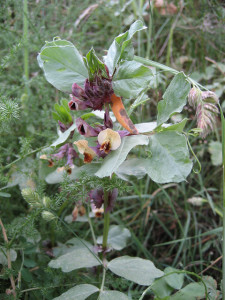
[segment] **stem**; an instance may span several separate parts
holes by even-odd
[[[48,146],[43,146],[30,152],[24,155],[10,163],[2,168],[2,170],[8,169],[9,168],[14,164],[18,162],[26,157],[36,153],[39,151],[40,151],[45,148],[50,147]],[[2,187],[1,189],[3,189]]]
[[[106,268],[103,268],[103,276],[100,290],[100,294],[102,292],[104,288],[105,278],[106,272]]]
[[[92,236],[93,241],[95,246],[97,245],[97,242],[93,227],[91,219],[89,215],[90,213],[89,205],[87,205],[87,215],[88,221],[90,228]]]
[[[108,199],[109,193],[108,191],[104,191],[104,222],[103,239],[103,245],[102,243],[103,249],[106,249],[107,247],[107,243],[109,227],[110,219],[110,211],[106,212],[106,210],[108,206]]]
[[[10,275],[10,280],[12,288],[12,292],[14,297],[15,300],[16,298],[16,288],[15,281],[13,275]],[[2,222],[1,217],[0,219],[0,227],[1,225],[4,240],[8,247],[8,245],[10,244],[9,243],[6,232],[5,228]],[[8,268],[11,272],[12,271],[12,267],[10,255],[10,251],[9,248],[7,248],[7,251],[6,256],[7,254]]]
[[[222,255],[223,259],[222,268],[222,275],[223,273],[222,282],[222,288],[223,300],[225,299],[225,121],[222,109],[220,105],[219,104],[221,116],[222,130],[222,148],[223,166],[223,242],[222,247],[223,245]]]
[[[24,51],[24,68],[25,86],[25,94],[28,94],[28,88],[29,72],[29,58],[28,41],[28,7],[27,0],[23,0],[23,33]]]

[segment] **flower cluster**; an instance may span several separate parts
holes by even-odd
[[[93,109],[94,110],[102,110],[104,104],[109,103],[111,101],[110,97],[113,93],[112,85],[111,84],[111,80],[103,77],[95,76],[94,80],[90,81],[89,79],[86,79],[84,89],[83,89],[78,85],[75,82],[72,86],[72,91],[71,100],[69,103],[69,108],[72,110],[83,110],[89,108]]]

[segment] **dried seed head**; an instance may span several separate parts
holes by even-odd
[[[88,145],[88,141],[86,140],[80,140],[73,143],[77,146],[79,152],[84,155],[84,162],[86,163],[90,163],[96,155],[96,154],[93,149],[91,149]]]
[[[210,91],[205,91],[203,92],[202,93],[202,99],[205,103],[206,102],[214,104],[219,104],[219,100],[217,96],[214,92]]]
[[[100,146],[100,150],[106,152],[104,153],[108,153],[111,150],[115,150],[120,147],[121,142],[121,138],[118,132],[114,131],[113,130],[108,128],[100,132],[98,136],[98,141],[101,147]]]
[[[196,108],[197,107],[200,102],[201,104],[202,98],[202,94],[201,90],[195,87],[193,87],[190,91],[188,97],[188,101],[189,105],[193,107],[194,108]]]
[[[204,138],[212,131],[214,130],[216,120],[216,116],[219,112],[219,108],[215,105],[219,103],[219,100],[215,93],[210,91],[206,91],[202,92],[199,88],[194,87],[190,90],[188,98],[189,104],[195,108],[196,108],[197,123],[197,127],[201,129],[202,129],[200,136]]]

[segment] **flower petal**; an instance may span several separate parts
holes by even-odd
[[[84,155],[84,162],[86,163],[90,163],[96,155],[95,151],[88,146],[88,141],[86,140],[80,140],[73,143],[77,146],[79,152]]]
[[[94,137],[98,135],[100,130],[101,129],[96,128],[96,129],[91,126],[81,118],[77,118],[76,120],[76,124],[79,134],[84,135],[86,137]]]
[[[98,137],[98,141],[100,145],[101,145],[100,150],[104,150],[105,153],[107,153],[111,150],[115,150],[120,147],[121,142],[121,138],[118,132],[114,131],[111,129],[107,128],[99,133]]]

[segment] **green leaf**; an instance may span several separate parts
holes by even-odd
[[[184,274],[181,274],[176,273],[169,275],[165,277],[165,281],[166,281],[168,285],[175,289],[179,290],[183,286],[184,280]],[[165,268],[164,272],[166,273],[164,274],[170,273],[176,271],[176,269],[170,267],[166,267],[168,268]]]
[[[105,77],[108,77],[108,75],[107,75],[104,63],[99,59],[95,53],[94,49],[93,48],[87,53],[86,58],[84,58],[85,63],[89,72],[89,77],[90,79],[94,78],[94,75],[99,73],[100,71],[101,73],[101,75]]]
[[[172,293],[173,289],[173,288],[168,285],[165,279],[167,277],[163,277],[159,279],[154,281],[151,287],[151,289],[154,293],[155,295],[161,299],[168,296]]]
[[[91,295],[99,291],[99,289],[95,286],[88,284],[80,284],[82,285],[78,285],[70,289],[69,290],[58,297],[57,297],[52,300],[84,300],[90,296]]]
[[[163,125],[158,128],[155,130],[160,132],[163,131],[174,131],[181,132],[183,131],[186,124],[188,120],[186,117],[185,119],[184,119],[180,122],[172,125],[166,124],[161,124]],[[164,125],[170,125],[168,126],[164,127],[166,126]]]
[[[76,124],[75,123],[71,125],[65,132],[61,134],[57,140],[50,146],[53,147],[58,147],[62,145],[67,141],[70,136],[71,132],[75,130],[76,126]]]
[[[116,95],[119,96],[129,99],[130,98],[134,98],[138,96],[148,85],[152,77],[152,74],[151,69],[137,62],[133,61],[126,61],[121,64],[114,75],[112,83],[113,89]]]
[[[7,255],[7,249],[3,247],[1,247],[0,250],[0,265],[6,265],[8,264]],[[11,261],[16,261],[17,256],[17,252],[13,249],[10,249],[10,257]]]
[[[116,250],[121,250],[126,247],[127,242],[131,235],[130,231],[128,229],[118,225],[112,225],[111,227],[110,225],[108,236],[108,244],[113,248]],[[103,236],[99,236],[101,237],[98,237],[97,242],[98,244],[102,244],[103,238]]]
[[[163,276],[164,274],[161,270],[157,269],[151,261],[149,260],[144,259],[136,257],[122,256],[123,257],[116,258],[109,262],[108,267],[111,271],[117,275],[125,278],[141,285],[150,285],[153,283],[154,279]]]
[[[97,171],[95,175],[101,178],[104,177],[109,176],[118,169],[118,168],[123,162],[126,158],[131,149],[138,145],[146,145],[150,142],[149,141],[148,137],[143,135],[135,135],[131,136],[127,136],[123,138],[120,146],[117,150],[113,151],[104,159],[102,164],[98,171]]]
[[[109,70],[110,75],[112,75],[117,65],[120,61],[122,59],[127,60],[131,60],[133,59],[134,51],[133,47],[131,43],[131,40],[134,34],[138,31],[142,30],[146,28],[140,20],[138,20],[132,24],[129,30],[124,33],[121,34],[115,38],[109,49],[107,54],[104,58],[104,61],[107,66]]]
[[[211,156],[211,160],[213,165],[216,166],[222,165],[222,144],[218,141],[212,141],[209,143],[209,147],[208,150]]]
[[[205,298],[205,291],[204,287],[202,283],[190,283],[182,289],[170,297],[169,300],[194,300],[201,299]]]
[[[139,133],[143,133],[152,132],[156,129],[157,125],[157,123],[155,122],[145,122],[147,123],[143,123],[135,124],[135,126],[137,129]]]
[[[192,167],[192,163],[189,157],[189,153],[187,144],[185,136],[181,134],[174,131],[168,131],[166,132],[162,132],[155,134],[150,137],[150,141],[149,148],[151,152],[151,156],[149,159],[145,159],[145,167],[148,174],[152,180],[158,183],[179,182],[184,181],[191,171]]]
[[[85,268],[89,268],[91,267],[100,265],[100,261],[96,258],[96,256],[91,249],[92,249],[92,246],[88,243],[85,242],[86,246],[77,239],[73,239],[73,247],[69,248],[67,253],[61,256],[56,259],[50,261],[49,266],[53,268],[61,268],[63,272],[68,272],[72,271],[76,269]]]
[[[117,176],[124,180],[129,180],[129,176],[134,176],[138,179],[141,179],[147,173],[145,167],[145,163],[143,163],[143,159],[135,158],[130,158],[132,159],[128,159],[121,164],[117,170],[116,173]]]
[[[88,76],[88,73],[84,63],[82,57],[75,46],[71,42],[64,40],[56,40],[56,39],[51,42],[47,42],[43,48],[38,56],[39,65],[44,71],[45,76],[48,82],[58,89],[65,92],[71,92],[73,83],[77,83],[77,84],[82,86]]]
[[[69,176],[69,179],[72,180],[79,179],[82,173],[84,173],[84,172],[91,176],[94,176],[95,172],[99,169],[100,164],[98,163],[90,163],[92,164],[88,164],[81,166],[83,167],[78,167],[74,166],[73,170],[72,168],[72,172]],[[56,170],[47,175],[45,179],[48,184],[56,184],[62,182],[63,182],[64,177],[67,173],[66,170],[59,172]]]
[[[0,197],[9,198],[11,197],[11,194],[3,192],[0,192]]]
[[[100,293],[99,300],[129,300],[128,296],[123,293],[122,293],[118,291],[103,291]]]
[[[189,82],[186,79],[186,78],[182,71],[175,76],[166,90],[163,96],[163,100],[161,100],[158,104],[158,111],[157,122],[158,126],[167,121],[173,113],[177,112],[181,112],[183,108],[186,103],[186,99],[190,90],[191,86]]]

